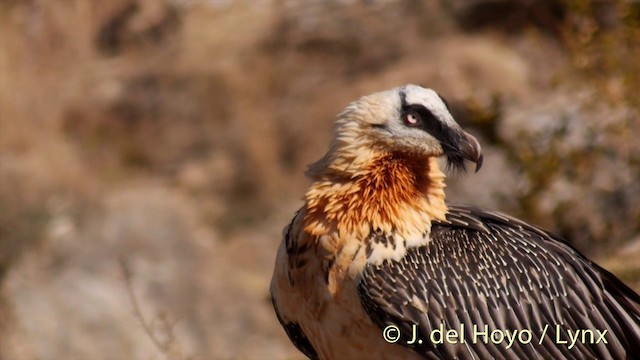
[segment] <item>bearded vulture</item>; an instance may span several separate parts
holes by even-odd
[[[507,215],[468,206],[450,205],[445,202],[445,177],[436,159],[445,156],[449,167],[464,169],[465,160],[474,162],[478,171],[483,159],[479,142],[455,122],[445,101],[434,91],[411,84],[366,96],[352,103],[338,117],[328,154],[310,166],[306,174],[312,181],[301,208],[284,231],[284,238],[278,251],[270,292],[278,320],[295,346],[310,359],[640,359],[640,296],[615,277],[555,235]]]

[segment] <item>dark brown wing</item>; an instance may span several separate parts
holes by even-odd
[[[308,339],[302,330],[299,324],[294,322],[286,322],[281,316],[277,306],[274,298],[271,296],[272,303],[277,317],[281,325],[292,342],[296,348],[304,354],[310,359],[314,360],[319,358],[317,353]]]
[[[273,307],[279,322],[294,345],[298,349],[310,359],[319,359],[318,355],[316,351],[298,323],[296,322],[285,320],[281,314],[281,312],[277,305],[273,292],[270,295]],[[298,266],[295,260],[296,256],[302,251],[293,239],[292,233],[292,229],[299,212],[296,213],[292,221],[284,230],[284,237],[285,247],[288,255],[289,263],[289,269],[291,269]],[[288,281],[293,284],[293,279],[290,275]]]
[[[467,207],[452,206],[446,222],[433,223],[430,242],[427,246],[412,249],[400,262],[386,262],[379,266],[369,266],[364,271],[358,289],[363,307],[378,326],[397,325],[404,337],[397,343],[412,347],[426,358],[457,359],[535,359],[539,358],[600,359],[640,359],[640,297],[611,274],[588,260],[570,245],[546,232],[508,216]],[[435,345],[429,337],[441,324],[445,330],[455,329],[459,332],[463,323],[465,343],[453,344],[461,338]],[[508,341],[482,336],[485,326],[490,331],[517,331],[518,337],[509,348]],[[423,342],[409,345],[413,324],[417,325],[418,338]],[[569,331],[580,336],[571,348]]]

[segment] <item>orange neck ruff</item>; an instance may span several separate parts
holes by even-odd
[[[447,211],[444,190],[444,175],[440,170],[435,158],[417,159],[409,154],[393,153],[375,154],[359,172],[348,174],[324,174],[317,179],[306,193],[306,211],[304,219],[304,230],[311,235],[321,236],[337,232],[340,238],[353,237],[363,240],[373,231],[380,230],[389,235],[397,235],[405,239],[418,237],[424,238],[429,234],[432,220],[444,218]]]

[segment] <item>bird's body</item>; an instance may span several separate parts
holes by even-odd
[[[455,123],[442,99],[432,90],[409,85],[365,97],[351,104],[340,116],[329,153],[309,168],[308,176],[314,181],[305,197],[305,203],[284,231],[284,239],[278,252],[271,288],[272,297],[278,318],[295,345],[310,358],[333,359],[379,358],[384,359],[438,358],[442,359],[541,358],[640,358],[640,297],[613,276],[589,261],[569,245],[550,234],[518,220],[496,213],[467,207],[449,206],[445,203],[444,178],[435,158],[445,155],[452,166],[462,167],[465,159],[481,164],[482,158],[478,142]]]

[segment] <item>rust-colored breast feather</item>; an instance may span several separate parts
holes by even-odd
[[[397,153],[387,153],[374,158],[364,170],[350,177],[317,182],[308,193],[304,223],[306,231],[315,235],[321,235],[331,230],[335,230],[341,233],[357,233],[363,225],[370,225],[373,229],[364,229],[367,231],[377,228],[390,230],[401,225],[398,221],[406,210],[425,211],[425,201],[430,193],[437,195],[437,202],[430,205],[436,205],[441,202],[444,209],[444,195],[439,194],[444,186],[430,180],[431,161],[418,161],[409,154]],[[424,224],[415,224],[419,227],[424,227]]]
[[[388,248],[390,253],[398,254],[406,251],[405,237],[393,235],[403,231],[424,240],[431,222],[426,208],[441,205],[440,214],[445,212],[441,174],[432,161],[417,162],[408,154],[388,154],[377,156],[359,173],[343,178],[320,179],[313,184],[306,197],[306,203],[285,231],[285,238],[278,254],[271,291],[280,321],[301,351],[326,359],[359,358],[366,354],[373,354],[382,359],[415,358],[416,354],[405,348],[382,341],[380,328],[372,321],[363,308],[357,290],[358,272],[352,272],[352,268],[363,269],[377,246]],[[378,241],[382,232],[386,241]]]
[[[271,289],[273,304],[279,319],[290,338],[297,348],[310,358],[331,359],[360,359],[367,354],[373,354],[380,359],[415,359],[420,358],[409,349],[381,341],[381,331],[365,312],[357,291],[357,281],[348,277],[344,272],[333,278],[333,287],[329,283],[329,277],[335,263],[335,255],[329,253],[320,246],[314,246],[315,239],[296,226],[294,221],[286,238],[292,240],[283,242],[278,255],[276,270],[272,282]]]

